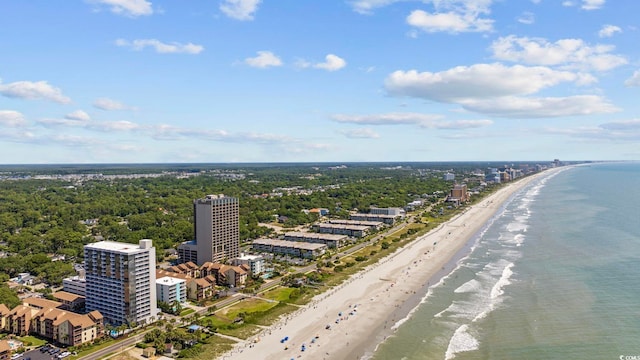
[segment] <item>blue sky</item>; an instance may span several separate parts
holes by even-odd
[[[0,164],[62,163],[444,161],[521,160],[640,160],[640,1],[622,0],[225,0],[0,0]]]

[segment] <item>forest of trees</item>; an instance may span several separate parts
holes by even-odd
[[[52,285],[59,285],[63,277],[73,274],[73,263],[82,263],[83,245],[101,239],[134,243],[144,238],[152,239],[160,259],[164,249],[172,248],[181,242],[193,239],[193,200],[209,194],[221,193],[240,198],[240,235],[242,241],[254,239],[268,234],[271,230],[258,224],[264,222],[272,222],[277,215],[284,215],[287,219],[284,227],[310,223],[317,219],[314,214],[306,214],[303,209],[322,207],[331,210],[331,216],[346,218],[348,211],[355,209],[366,211],[370,206],[387,207],[401,207],[423,194],[431,194],[437,190],[447,194],[452,183],[443,181],[441,171],[416,172],[417,166],[388,169],[378,164],[360,164],[342,168],[331,168],[327,166],[297,165],[248,166],[224,169],[242,174],[244,178],[232,179],[209,175],[205,170],[201,175],[182,178],[168,175],[163,177],[82,181],[44,180],[29,179],[0,181],[0,250],[12,256],[0,257],[0,272],[11,278],[21,272],[29,272]],[[308,195],[259,196],[270,193],[276,188],[294,186],[315,190]],[[456,171],[460,173],[477,168],[476,164],[457,164]],[[65,255],[65,261],[51,261],[51,255]],[[89,226],[84,223],[89,219],[98,219],[97,224]],[[133,169],[126,168],[117,170],[133,173]],[[441,169],[451,169],[452,165],[441,165]],[[78,168],[72,167],[73,172],[81,173]],[[50,172],[56,168],[45,168]],[[204,169],[192,168],[197,172]]]

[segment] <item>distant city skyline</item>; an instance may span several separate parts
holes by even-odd
[[[640,160],[640,95],[639,2],[603,0],[534,0],[512,1],[482,0],[297,0],[285,4],[272,0],[223,0],[208,2],[180,2],[164,0],[0,1],[0,138],[1,164],[348,162],[469,161],[621,160]]]

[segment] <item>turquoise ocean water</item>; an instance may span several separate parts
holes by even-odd
[[[608,163],[568,168],[556,174],[534,182],[513,197],[478,236],[473,250],[459,262],[455,270],[429,291],[421,304],[373,354],[373,359],[609,359],[640,359],[640,163]]]

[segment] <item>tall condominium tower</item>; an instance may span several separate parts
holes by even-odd
[[[105,241],[84,245],[84,259],[86,275],[86,311],[98,310],[102,313],[106,321],[115,325],[130,323],[142,324],[153,321],[157,313],[156,286],[156,253],[151,240],[143,238],[138,245],[133,244]]]
[[[239,256],[239,206],[238,199],[221,194],[219,195],[209,195],[202,199],[194,200],[194,219],[195,239],[197,251],[197,264],[201,265],[207,262],[212,262],[216,263],[235,258]]]

